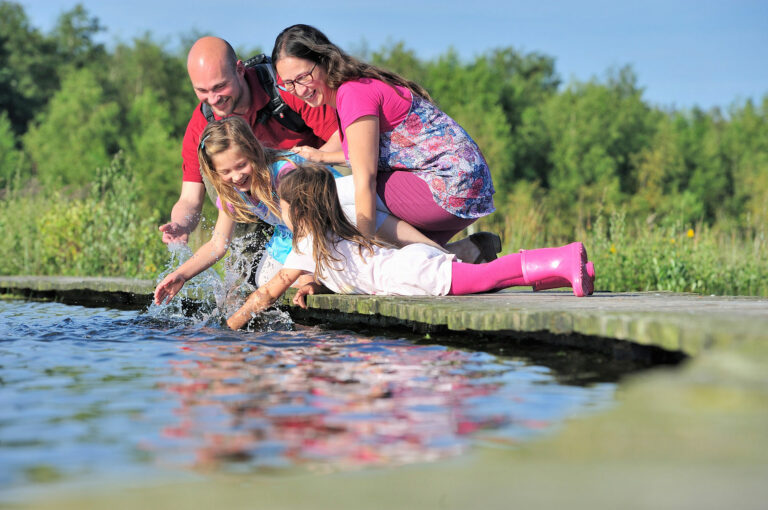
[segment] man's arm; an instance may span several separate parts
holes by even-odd
[[[198,158],[198,150],[200,135],[207,125],[207,121],[201,111],[200,104],[198,104],[189,120],[182,143],[182,185],[179,199],[172,208],[170,222],[158,228],[163,234],[162,239],[164,243],[186,243],[190,234],[196,227],[199,221],[205,195],[205,189],[200,171],[200,164]]]
[[[170,222],[160,226],[159,229],[162,233],[162,239],[164,243],[187,243],[190,234],[196,227],[199,221],[205,195],[205,187],[203,183],[184,181],[182,185],[180,197],[172,209]]]

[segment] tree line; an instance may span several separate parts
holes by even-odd
[[[457,120],[481,146],[493,173],[498,211],[482,226],[525,229],[524,211],[536,210],[549,238],[572,238],[575,231],[590,227],[601,214],[619,212],[637,224],[718,224],[755,231],[768,224],[768,93],[758,103],[748,100],[705,111],[698,108],[680,110],[657,107],[645,100],[636,75],[630,67],[608,70],[602,78],[563,83],[557,72],[554,57],[535,52],[523,52],[511,47],[493,49],[464,61],[452,49],[431,60],[421,59],[402,42],[358,56],[393,70],[425,86],[440,107]],[[181,139],[196,100],[186,74],[185,59],[193,34],[172,51],[148,34],[107,48],[94,37],[106,29],[80,5],[61,14],[56,25],[47,34],[32,26],[21,4],[4,0],[0,4],[0,189],[57,190],[74,197],[91,189],[97,169],[109,168],[117,154],[125,170],[134,177],[131,182],[146,217],[164,218],[177,197],[181,178]]]

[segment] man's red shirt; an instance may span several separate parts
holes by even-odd
[[[243,117],[250,125],[257,139],[266,146],[277,149],[289,149],[298,145],[306,145],[319,148],[339,129],[336,116],[332,109],[326,106],[312,107],[288,92],[280,91],[282,97],[289,107],[298,113],[310,129],[298,134],[286,128],[272,116],[263,124],[257,123],[257,113],[269,102],[269,96],[260,83],[255,69],[246,69],[245,76],[251,95],[251,106]],[[183,167],[183,182],[202,182],[197,151],[201,134],[208,123],[201,111],[201,102],[196,108],[188,124],[183,141],[182,149]]]

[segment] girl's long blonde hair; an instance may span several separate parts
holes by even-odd
[[[288,214],[293,227],[293,249],[298,251],[298,242],[309,234],[312,239],[313,258],[316,265],[315,280],[322,278],[325,269],[331,269],[331,262],[345,262],[340,258],[332,254],[329,244],[334,246],[341,238],[358,244],[361,256],[364,249],[373,255],[373,246],[383,246],[382,244],[365,236],[348,220],[341,207],[338,196],[334,176],[325,166],[314,163],[303,162],[285,176],[281,178],[278,191],[280,198],[289,204]]]
[[[203,131],[198,149],[198,154],[201,170],[213,185],[220,198],[223,212],[236,222],[243,223],[253,223],[260,220],[242,199],[238,192],[232,185],[224,183],[213,165],[212,157],[233,147],[237,148],[250,163],[252,168],[252,178],[250,188],[251,196],[260,201],[280,219],[279,203],[273,189],[270,166],[278,160],[288,160],[280,152],[263,146],[256,138],[245,120],[236,115],[209,123]]]

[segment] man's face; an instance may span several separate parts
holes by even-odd
[[[215,114],[219,117],[224,117],[234,113],[242,100],[244,92],[244,68],[242,62],[238,61],[237,65],[234,69],[223,62],[218,65],[209,65],[197,68],[188,72],[195,92],[199,100],[209,104]]]

